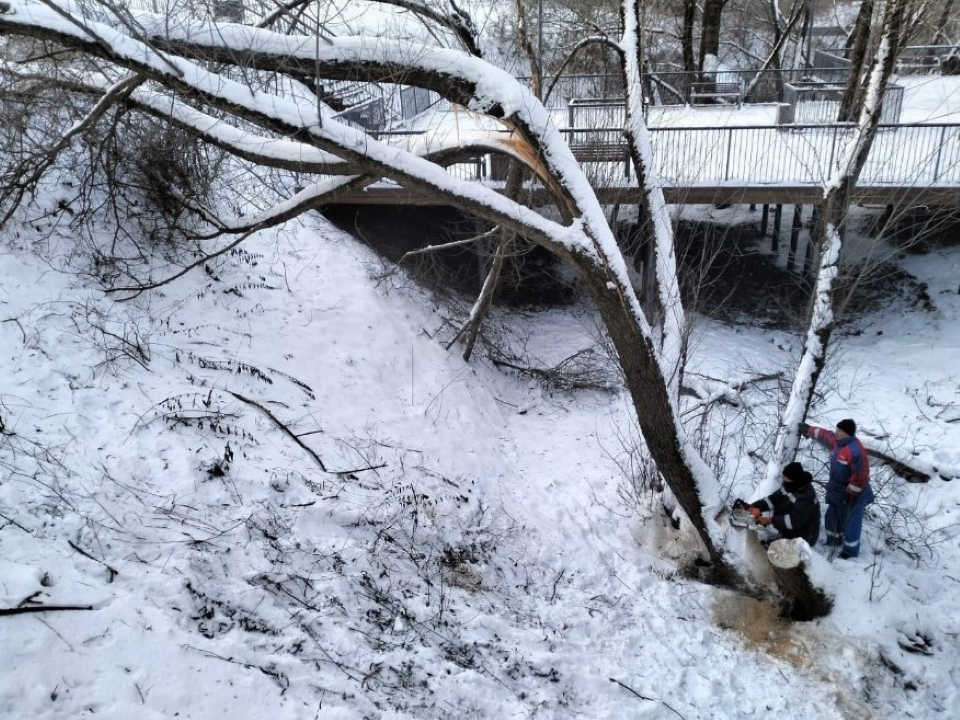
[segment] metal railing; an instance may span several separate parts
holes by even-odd
[[[956,70],[960,68],[960,50],[956,46],[942,45],[928,45],[924,46],[907,46],[902,49],[897,59],[895,70],[899,75],[920,74],[942,74],[945,70],[950,74],[957,74]],[[949,67],[952,63],[953,67]]]
[[[822,186],[829,182],[855,131],[851,124],[837,125],[764,126],[649,128],[656,172],[667,186],[682,187],[728,185],[751,186],[771,185],[794,186]],[[909,125],[880,125],[868,159],[859,177],[859,185],[901,187],[957,187],[960,193],[960,124],[913,124]],[[621,128],[562,129],[561,131],[590,179],[599,186],[620,186],[630,179],[631,171],[625,155],[626,145]],[[479,155],[453,167],[454,174],[465,179],[503,179],[492,169],[496,163],[489,155]],[[388,142],[396,141],[411,150],[421,149],[425,133],[406,133],[395,137],[389,131],[378,136]]]
[[[785,86],[784,101],[791,109],[791,122],[802,124],[831,124],[837,121],[845,87],[841,85],[805,82],[789,83]],[[904,87],[890,82],[886,88],[881,109],[881,124],[897,124],[900,119],[903,104]]]
[[[767,126],[714,128],[650,128],[654,158],[660,178],[673,185],[713,184],[717,183],[801,185],[822,185],[829,181],[854,133],[852,125],[797,125],[778,128]],[[940,185],[960,186],[960,125],[880,125],[868,158],[858,181],[863,185],[920,186]]]
[[[709,82],[739,84],[745,91],[744,101],[750,103],[765,103],[780,102],[783,97],[783,90],[786,84],[815,80],[822,81],[841,81],[846,74],[846,69],[821,68],[776,70],[733,70],[716,72],[710,76]],[[554,109],[565,107],[574,99],[587,100],[623,97],[622,77],[618,75],[586,75],[561,78],[546,105]],[[653,92],[652,105],[681,105],[690,103],[694,86],[705,79],[702,73],[667,69],[654,71],[644,76]],[[527,78],[517,78],[523,82]]]

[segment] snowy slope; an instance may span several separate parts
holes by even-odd
[[[766,605],[682,578],[680,569],[691,558],[690,539],[670,526],[652,495],[630,502],[621,469],[633,431],[628,403],[619,395],[555,393],[477,362],[468,366],[439,342],[443,313],[419,292],[375,280],[379,261],[319,219],[252,238],[242,251],[131,302],[117,303],[60,267],[47,237],[70,238],[48,219],[8,226],[0,255],[0,559],[0,608],[67,605],[91,608],[0,616],[5,671],[0,680],[0,717],[67,718],[568,718],[957,717],[958,626],[950,602],[958,582],[957,483],[906,484],[892,479],[885,510],[870,521],[864,557],[832,569],[838,608],[821,622],[790,626]],[[960,399],[954,368],[960,302],[951,292],[957,254],[946,251],[908,261],[908,269],[928,281],[938,310],[878,317],[868,333],[842,339],[833,387],[815,422],[855,415],[869,434],[895,436],[924,463],[957,466]],[[798,348],[791,336],[706,324],[698,333],[693,371],[722,379],[791,366]],[[533,351],[554,361],[593,341],[589,310],[527,316]],[[936,512],[923,531],[934,552],[917,559],[880,541],[894,507]],[[746,454],[765,442],[758,428],[731,449],[724,473],[732,494],[748,493],[763,469]],[[931,642],[920,654],[903,651],[922,634]],[[824,462],[813,447],[804,461]]]

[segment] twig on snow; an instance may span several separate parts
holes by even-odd
[[[614,678],[609,678],[610,681],[620,686],[637,697],[643,700],[650,701],[657,701],[653,698],[647,697],[640,694],[632,688],[628,686],[622,682]]]
[[[328,470],[320,457],[299,439],[301,436],[294,433],[268,409],[261,404],[236,392],[227,391],[237,399],[254,407],[259,410],[265,415],[283,432],[314,459],[323,472],[328,472],[335,475],[348,476],[355,473],[384,468],[387,464],[383,463],[350,470],[334,471]],[[307,435],[313,433],[304,433],[301,435]]]
[[[114,579],[119,573],[117,570],[102,560],[95,557],[71,541],[67,543],[77,552],[95,562],[102,564],[108,571],[110,575],[108,583],[112,583]]]
[[[83,606],[75,605],[27,605],[29,606],[6,608],[0,608],[0,616],[12,615],[30,613],[36,613],[54,611],[80,611],[85,610],[89,611],[94,609],[92,605]]]
[[[7,521],[10,524],[16,527],[29,534],[32,532],[26,528],[15,520],[0,512],[0,518]],[[0,423],[0,430],[2,430],[2,423]]]
[[[275,425],[298,445],[302,449],[314,459],[323,472],[328,472],[322,460],[312,449],[307,446],[282,422],[265,407],[261,404],[251,399],[232,391],[227,391],[237,399],[259,410],[271,420]]]
[[[622,682],[614,678],[609,678],[610,681],[620,686],[640,699],[655,702],[659,702],[683,720],[686,720],[680,713],[663,700],[659,700],[641,695],[636,691]]]

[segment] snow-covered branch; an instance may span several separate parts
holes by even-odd
[[[683,319],[666,208],[654,178],[647,188],[663,244],[658,251],[664,307],[669,314],[661,343],[657,343],[630,282],[624,260],[599,200],[564,138],[539,100],[510,74],[464,51],[430,47],[379,37],[328,38],[284,35],[262,29],[197,20],[173,26],[152,15],[137,16],[140,40],[119,28],[64,17],[25,0],[12,0],[14,14],[0,14],[0,32],[51,41],[109,66],[144,76],[152,85],[137,98],[143,105],[169,102],[177,123],[249,153],[254,151],[323,163],[327,155],[338,157],[353,176],[328,180],[245,224],[250,229],[294,216],[342,183],[367,183],[372,178],[390,178],[405,189],[451,206],[540,245],[572,264],[591,293],[616,350],[644,437],[657,466],[696,530],[712,562],[713,580],[735,585],[743,576],[727,559],[724,534],[713,517],[720,505],[717,482],[689,441],[678,418],[677,387],[682,360]],[[513,132],[509,140],[452,143],[433,161],[329,117],[314,96],[263,90],[244,80],[261,72],[311,79],[317,85],[328,80],[404,83],[436,91],[450,101],[497,120]],[[559,203],[559,222],[480,183],[458,179],[438,164],[482,143],[509,153],[538,175]],[[294,144],[255,143],[256,135],[237,136],[212,128],[205,114],[226,115],[238,126],[252,125]],[[643,149],[639,167],[650,168],[649,138],[644,139],[639,82],[630,103]],[[639,57],[634,58],[633,76],[639,77]],[[210,70],[220,63],[228,67],[223,73]]]
[[[655,253],[657,285],[663,313],[661,348],[661,363],[674,397],[678,397],[684,359],[686,321],[679,286],[672,223],[660,181],[656,174],[649,131],[644,120],[641,74],[641,56],[639,3],[634,0],[623,0],[624,33],[621,43],[627,100],[626,131],[639,181],[643,184],[646,221],[651,223]]]

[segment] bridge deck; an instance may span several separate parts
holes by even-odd
[[[743,120],[771,110],[753,107],[746,115],[732,108],[712,108],[698,116],[698,122],[715,122],[723,125],[650,126],[655,168],[670,203],[731,203],[810,204],[818,201],[853,135],[852,125],[744,124]],[[853,201],[872,204],[929,205],[960,206],[960,123],[914,123],[880,126]],[[627,159],[627,149],[619,125],[590,124],[586,127],[560,128],[603,203],[628,202],[638,193]],[[492,120],[463,111],[446,113],[423,119],[423,128],[398,134],[382,133],[381,140],[418,154],[482,137],[488,140],[506,137],[501,127]],[[459,177],[488,183],[504,179],[503,166],[496,155],[478,155],[451,168]],[[363,192],[345,194],[334,202],[365,203],[418,202],[412,195],[387,188],[371,188]],[[616,112],[615,104],[606,103],[595,108],[598,113]],[[591,121],[616,119],[608,116],[586,118]]]
[[[812,205],[822,201],[824,193],[823,188],[809,185],[718,185],[712,186],[663,187],[667,203],[672,205],[695,204],[777,204]],[[850,199],[854,203],[864,205],[894,205],[906,207],[933,206],[960,207],[960,187],[922,187],[860,186],[855,189]],[[436,198],[396,186],[376,185],[362,190],[343,192],[332,198],[329,204],[437,205]],[[639,203],[641,191],[637,186],[595,187],[599,201],[605,205]],[[542,188],[527,190],[527,198],[535,204],[545,204],[551,202]]]

